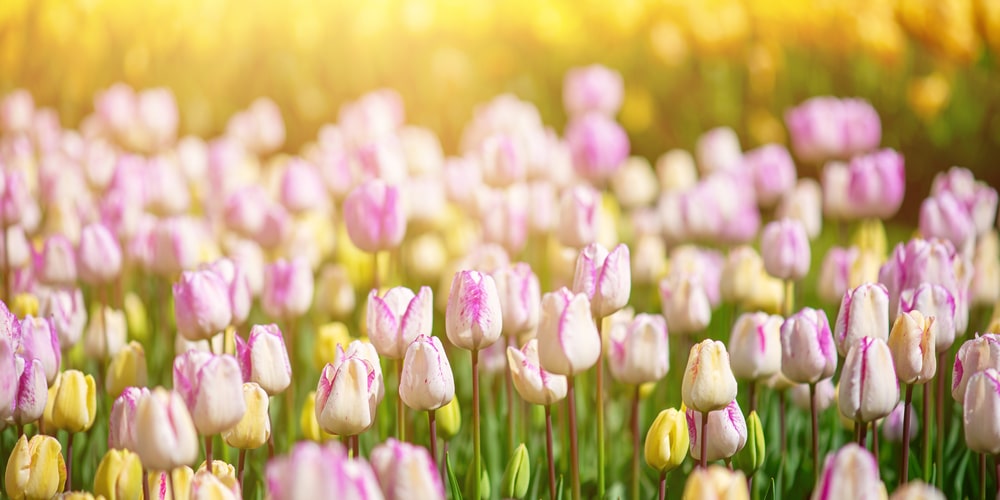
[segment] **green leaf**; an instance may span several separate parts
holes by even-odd
[[[446,468],[446,472],[448,480],[448,485],[449,495],[452,500],[463,500],[462,492],[452,466],[449,455],[447,452],[445,456]]]

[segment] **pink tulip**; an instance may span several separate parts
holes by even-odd
[[[732,369],[735,376],[741,379],[754,381],[766,379],[781,371],[781,356],[780,329],[784,319],[779,316],[758,312],[756,313],[744,313],[737,320],[733,327],[728,346],[728,350]]]
[[[193,268],[197,262],[198,256],[198,240],[200,231],[194,219],[183,217],[175,217],[157,221],[150,232],[151,266],[153,271],[164,276],[172,276],[184,270]]]
[[[702,433],[702,426],[703,422],[702,413],[691,408],[687,409],[686,415],[689,437],[691,455],[694,460],[701,460],[701,442],[702,436],[707,436],[708,441],[705,448],[706,462],[730,458],[743,448],[747,440],[747,429],[745,419],[737,402],[734,400],[725,407],[717,411],[708,412],[707,431]]]
[[[422,411],[435,410],[449,403],[455,396],[454,378],[451,367],[445,351],[438,337],[421,335],[412,342],[407,349],[400,377],[399,395],[403,403],[413,410]]]
[[[847,196],[847,201],[851,207],[851,214],[858,217],[890,218],[899,210],[905,192],[905,172],[903,156],[892,149],[883,149],[866,155],[854,157],[849,164]]]
[[[12,410],[12,420],[19,425],[23,425],[37,421],[42,418],[48,399],[48,384],[43,363],[38,358],[29,358],[15,355],[15,366],[17,378],[17,390]]]
[[[292,213],[298,213],[310,210],[321,209],[327,202],[327,193],[322,179],[315,166],[299,158],[293,158],[287,164],[280,182],[280,198],[283,205]]]
[[[556,236],[563,245],[575,248],[582,248],[596,240],[600,196],[594,189],[584,185],[579,185],[568,190],[564,191],[560,199],[559,212],[559,223],[556,229]]]
[[[396,287],[389,290],[380,298],[374,289],[368,295],[368,312],[366,316],[369,337],[380,355],[390,359],[402,359],[411,343],[420,335],[430,335],[432,331],[433,315],[433,299],[430,287],[421,287],[416,296],[410,289],[403,287]]]
[[[71,241],[60,235],[54,235],[47,238],[41,253],[36,257],[35,268],[38,279],[44,283],[55,286],[68,286],[73,284],[77,277],[77,271],[75,254]]]
[[[846,292],[842,300],[834,328],[834,336],[840,356],[846,356],[849,349],[858,339],[866,336],[883,340],[888,340],[890,324],[888,309],[888,291],[884,285],[873,283],[866,283]]]
[[[53,383],[58,374],[62,355],[58,336],[52,321],[34,317],[29,314],[20,324],[20,333],[18,350],[26,360],[36,359],[40,361],[44,369],[46,379],[49,384]]]
[[[769,274],[779,279],[795,281],[801,279],[808,273],[811,259],[810,244],[804,228],[800,222],[790,219],[784,219],[779,221],[771,222],[764,228],[761,238],[761,254],[763,258],[765,268]]]
[[[730,127],[718,127],[703,133],[698,139],[696,147],[697,166],[704,176],[717,172],[729,170],[739,167],[743,154],[739,139],[735,132]]]
[[[234,139],[249,150],[259,154],[269,153],[278,149],[284,144],[286,132],[280,109],[272,100],[266,97],[260,97],[253,101],[247,109],[232,116],[229,121],[226,128],[226,135]]]
[[[883,436],[890,442],[896,443],[904,441],[903,426],[905,402],[898,402],[892,411],[882,422],[881,426]],[[909,435],[904,438],[910,442],[918,435],[919,427],[918,415],[911,404],[909,415],[910,420],[909,427]]]
[[[240,367],[236,359],[230,355],[215,355],[201,351],[191,350],[175,358],[173,365],[173,382],[175,390],[182,396],[199,433],[206,436],[218,434],[234,426],[239,422],[246,410],[242,386],[243,382]]]
[[[268,461],[265,469],[267,496],[275,500],[306,500],[314,498],[318,492],[336,492],[339,498],[352,499],[382,499],[383,495],[370,465],[363,459],[349,459],[346,450],[337,442],[322,445],[309,441],[300,441],[294,445],[288,455],[275,457]],[[431,471],[420,471],[427,474]]]
[[[840,247],[831,247],[828,251],[822,262],[817,286],[820,299],[824,302],[831,303],[841,300],[848,291],[851,281],[852,269],[859,257],[860,250],[853,246],[848,248]]]
[[[300,316],[308,310],[313,300],[314,282],[312,272],[307,261],[302,256],[289,261],[279,259],[265,269],[265,273],[261,301],[265,312],[270,316],[276,318],[288,318]]]
[[[432,500],[437,499],[442,500],[446,498],[440,474],[434,457],[423,447],[391,439],[378,445],[371,451],[371,462],[386,500],[403,500],[413,498]]]
[[[19,377],[18,376],[14,348],[9,339],[0,336],[0,420],[5,420],[10,417],[17,399]]]
[[[631,276],[629,250],[625,244],[619,244],[610,253],[600,244],[592,243],[579,252],[573,286],[573,291],[577,293],[585,293],[590,300],[593,314],[597,317],[603,318],[624,307],[628,303],[631,287]]]
[[[591,315],[591,308],[587,297],[584,293],[574,294],[565,287],[557,291],[545,294],[542,299],[541,316],[538,332],[538,353],[541,367],[545,370],[556,374],[569,376],[584,372],[590,368],[597,362],[602,348],[601,339]]]
[[[238,190],[229,195],[225,202],[224,211],[224,217],[227,227],[247,237],[256,237],[260,232],[264,224],[268,206],[272,203],[269,199],[265,190],[260,185],[249,185]]]
[[[574,169],[580,176],[598,185],[608,180],[622,165],[629,155],[630,145],[628,137],[623,128],[612,119],[600,114],[590,113],[572,119],[566,128],[565,137],[572,155]]]
[[[32,210],[31,206],[34,202],[21,169],[6,169],[3,173],[3,190],[0,196],[0,219],[5,227],[16,224],[21,223],[26,214]]]
[[[194,463],[198,456],[198,437],[194,422],[181,394],[158,387],[149,393],[139,397],[134,422],[136,435],[145,437],[135,441],[136,451],[144,468],[153,471],[170,471],[181,466],[188,466]],[[242,397],[238,397],[239,401],[243,401]]]
[[[215,272],[223,279],[227,286],[232,316],[231,324],[236,325],[242,324],[248,318],[253,299],[253,295],[247,275],[243,267],[237,261],[226,258],[222,258],[206,267]]]
[[[527,241],[528,233],[527,193],[523,185],[516,185],[503,190],[491,190],[485,187],[480,195],[480,202],[481,224],[483,232],[483,242],[494,243],[502,246],[512,255],[520,252]]]
[[[232,321],[232,308],[229,296],[229,288],[222,276],[211,270],[200,270],[198,271],[185,271],[181,276],[181,280],[173,285],[175,318],[180,334],[191,341],[207,339],[224,330]]]
[[[525,180],[527,167],[525,151],[516,137],[510,134],[496,134],[485,139],[479,149],[479,164],[482,174],[482,179],[485,184],[497,188],[505,188]]]
[[[563,105],[569,117],[578,116],[592,112],[611,117],[617,114],[623,102],[624,94],[624,84],[622,76],[618,71],[598,64],[594,65],[572,68],[565,75],[563,83]]]
[[[78,289],[48,289],[41,293],[39,311],[39,316],[50,318],[59,338],[60,345],[64,348],[72,347],[80,340],[87,322],[87,311],[82,291]]]
[[[955,249],[949,241],[915,239],[897,245],[887,261],[879,270],[879,282],[887,287],[890,297],[890,317],[896,317],[901,295],[904,290],[913,289],[924,283],[940,285],[949,290],[958,290],[958,278],[956,274],[956,263],[957,257]]]
[[[758,202],[763,206],[774,206],[786,192],[790,192],[795,186],[797,175],[795,165],[787,149],[783,146],[775,144],[768,144],[744,153],[742,161],[744,168],[750,169],[753,179]]]
[[[825,312],[809,308],[805,308],[786,319],[781,328],[782,361],[781,365],[782,373],[790,380],[797,383],[815,383],[822,379],[832,377],[837,367],[837,352]]]
[[[349,237],[356,247],[367,252],[375,252],[392,249],[399,245],[406,231],[406,221],[399,189],[380,180],[376,179],[366,182],[353,190],[345,200],[343,211]]]
[[[139,438],[136,431],[136,420],[138,405],[141,398],[150,395],[149,389],[142,387],[127,387],[113,403],[109,418],[108,439],[108,448],[136,451]]]
[[[669,369],[669,346],[666,320],[660,315],[640,314],[624,328],[618,328],[610,330],[609,366],[613,377],[623,383],[637,385],[657,381],[664,377]]]
[[[976,227],[971,215],[955,196],[948,192],[944,192],[938,195],[925,199],[921,205],[919,225],[922,236],[929,238],[938,238],[948,240],[957,248],[961,248],[971,243],[976,235]]]
[[[963,403],[968,383],[972,375],[988,368],[1000,369],[1000,334],[989,333],[978,336],[963,343],[956,355],[953,367],[952,384],[952,396],[957,402]]]
[[[491,276],[475,271],[464,270],[455,274],[449,294],[446,312],[446,333],[452,344],[466,350],[479,350],[488,347],[498,340],[502,331],[502,315],[499,296],[494,280]]]
[[[354,160],[360,171],[360,178],[365,182],[378,179],[392,186],[402,185],[407,179],[407,168],[405,152],[398,136],[390,134],[361,143],[354,150]]]
[[[808,99],[786,113],[785,120],[789,130],[796,155],[805,161],[819,162],[831,159],[843,159],[875,149],[881,140],[881,124],[878,114],[868,102],[860,99],[840,99],[828,96],[821,96]]]
[[[82,229],[77,256],[77,265],[80,278],[86,283],[94,285],[107,283],[114,279],[121,272],[122,262],[122,253],[118,242],[107,228],[101,224],[90,224]]]
[[[500,268],[493,273],[501,307],[504,332],[508,335],[519,335],[533,331],[539,323],[540,291],[538,278],[533,272],[529,264],[521,262]]]
[[[846,220],[852,218],[852,208],[848,200],[848,189],[850,177],[847,163],[834,161],[824,165],[821,178],[823,201],[823,212],[826,217],[836,220]]]
[[[33,263],[32,248],[28,240],[23,227],[19,225],[13,225],[6,228],[1,236],[5,238],[4,243],[0,245],[0,269],[21,269]]]
[[[3,97],[2,101],[0,101],[0,128],[11,134],[27,132],[30,128],[35,114],[35,104],[32,96],[30,92],[24,89],[17,89]]]
[[[963,420],[965,432],[965,441],[968,448],[975,453],[994,455],[1000,453],[1000,410],[1000,372],[993,368],[988,368],[975,374],[970,378],[963,403]]]
[[[174,160],[159,156],[148,159],[143,174],[145,186],[143,193],[146,209],[152,213],[167,215],[181,215],[187,211],[191,203],[191,196],[187,186],[187,181]]]
[[[977,235],[981,235],[989,231],[994,224],[997,215],[998,195],[996,189],[981,181],[977,181],[970,170],[960,167],[953,167],[945,172],[940,172],[935,176],[931,190],[931,196],[936,197],[947,192],[956,199],[970,215],[975,227]]]
[[[236,335],[236,351],[244,382],[255,382],[271,396],[281,393],[291,384],[292,370],[282,333],[276,324],[268,325],[254,325],[250,332],[248,340],[244,341],[240,336]]]

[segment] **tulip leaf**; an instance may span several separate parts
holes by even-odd
[[[446,453],[445,457],[446,467],[446,471],[448,482],[449,497],[453,500],[462,500],[463,498],[460,486],[451,463],[449,454]]]

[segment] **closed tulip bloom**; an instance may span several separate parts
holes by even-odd
[[[152,471],[170,471],[180,466],[194,463],[199,454],[198,438],[194,423],[181,394],[156,387],[153,392],[139,399],[135,420],[135,434],[144,438],[136,440],[136,452],[145,468]]]
[[[228,295],[230,302],[232,317],[232,325],[239,325],[246,321],[249,314],[253,299],[253,294],[247,274],[242,265],[237,261],[227,258],[221,258],[207,267],[219,274],[227,285]]]
[[[149,236],[151,255],[151,267],[154,272],[163,276],[173,276],[182,271],[193,268],[197,263],[199,251],[198,242],[202,235],[198,223],[193,218],[178,217],[156,220]]]
[[[819,183],[812,179],[800,179],[793,189],[787,192],[778,204],[775,214],[777,219],[789,218],[800,221],[810,239],[816,239],[822,231],[823,214],[822,209],[822,192]]]
[[[271,396],[281,393],[291,384],[292,370],[282,333],[276,324],[269,325],[254,325],[251,329],[248,340],[244,341],[240,336],[236,335],[236,350],[243,381],[256,383]]]
[[[765,226],[761,238],[761,254],[763,258],[765,268],[770,275],[785,280],[798,280],[805,276],[809,270],[811,257],[809,240],[804,228],[800,222],[790,219],[784,219],[779,221],[772,222]]]
[[[840,382],[838,402],[841,413],[847,418],[862,422],[871,422],[888,415],[899,400],[899,386],[893,370],[893,359],[888,346],[884,340],[870,337],[862,337],[852,346],[845,360]]]
[[[16,394],[13,404],[11,417],[16,424],[23,425],[34,422],[42,418],[48,402],[48,385],[42,362],[37,359],[25,358],[19,355],[15,355],[14,360],[16,373]]]
[[[889,333],[889,320],[888,291],[884,285],[873,283],[866,283],[848,291],[843,297],[834,328],[834,336],[840,356],[846,356],[849,349],[859,338],[867,336],[887,341]]]
[[[438,409],[453,399],[455,394],[454,377],[445,350],[438,337],[422,335],[414,340],[407,349],[403,364],[399,394],[404,404],[417,411],[428,411]]]
[[[118,242],[105,225],[99,223],[95,223],[86,226],[82,229],[77,254],[77,264],[79,276],[83,282],[94,285],[98,285],[110,282],[121,272],[122,262],[122,253]]]
[[[847,199],[847,194],[849,179],[848,164],[838,161],[832,161],[825,164],[822,171],[821,178],[823,213],[826,217],[836,220],[847,220],[851,215],[851,207]]]
[[[904,290],[900,296],[900,314],[913,311],[920,311],[924,317],[933,317],[935,321],[929,326],[934,332],[935,346],[936,352],[942,352],[950,348],[954,342],[956,334],[955,317],[957,308],[955,297],[943,286],[924,283],[914,290]]]
[[[888,500],[947,500],[942,492],[933,486],[925,483],[919,480],[911,481],[903,485],[894,491]]]
[[[299,419],[303,437],[308,440],[319,442],[327,441],[336,438],[335,435],[327,433],[320,428],[316,415],[316,407],[315,403],[316,397],[316,391],[310,391],[306,396]]]
[[[563,82],[563,105],[568,115],[573,116],[594,112],[610,117],[617,114],[623,102],[624,92],[624,84],[622,76],[618,71],[599,64],[572,68],[566,72]]]
[[[970,283],[969,296],[971,304],[988,306],[1000,300],[1000,236],[995,229],[985,233],[978,238],[973,259],[973,268],[975,272]]]
[[[646,158],[639,156],[631,156],[625,160],[620,168],[610,178],[611,191],[624,209],[632,211],[651,206],[655,201],[660,192],[657,177],[652,167]]]
[[[37,258],[35,269],[38,279],[43,283],[55,286],[70,286],[77,280],[77,273],[76,258],[72,243],[65,237],[61,235],[54,235],[46,239],[43,249]]]
[[[128,387],[133,386],[142,387],[147,385],[147,364],[144,350],[141,343],[132,341],[114,356],[111,360],[105,380],[105,389],[109,396],[116,398]]]
[[[265,269],[264,279],[261,302],[265,312],[270,316],[277,318],[287,318],[300,316],[308,310],[313,300],[314,282],[312,272],[307,261],[300,257],[289,260],[279,259]]]
[[[900,382],[904,384],[921,384],[930,381],[936,373],[935,331],[932,327],[935,320],[931,317],[925,317],[918,311],[900,313],[895,322],[889,336],[888,343],[894,362],[896,373]]]
[[[410,498],[433,499],[444,499],[446,494],[435,462],[426,448],[403,442],[391,438],[372,449],[371,455],[371,465],[387,500],[401,500]]]
[[[528,263],[519,262],[499,269],[493,273],[501,307],[503,327],[505,334],[517,336],[532,331],[538,326],[539,320],[541,299],[539,281]]]
[[[612,331],[610,337],[610,347],[609,364],[612,376],[622,383],[637,385],[659,381],[669,371],[669,345],[666,321],[661,315],[640,314],[625,328],[619,328]]]
[[[266,391],[254,382],[245,382],[243,386],[243,396],[247,409],[240,421],[233,427],[223,433],[223,439],[230,446],[245,450],[258,448],[268,441],[271,433],[271,425],[268,412],[270,399]]]
[[[141,498],[142,493],[143,467],[138,456],[133,451],[110,449],[98,464],[94,479],[94,493],[108,500],[112,500]]]
[[[45,318],[50,318],[59,338],[61,347],[66,348],[73,346],[80,340],[87,322],[87,311],[82,290],[78,289],[54,289],[48,290],[41,294],[41,298],[36,311],[29,313]]]
[[[452,282],[446,310],[446,334],[453,345],[466,350],[478,350],[488,347],[498,340],[502,331],[502,314],[498,292],[492,276],[476,271],[465,270],[456,273]]]
[[[737,402],[734,400],[718,411],[711,411],[708,415],[708,428],[710,432],[702,433],[702,413],[690,408],[686,412],[687,425],[690,436],[690,452],[693,459],[701,460],[701,436],[707,435],[706,452],[706,461],[712,461],[730,458],[743,448],[747,440],[747,426],[741,410]]]
[[[697,164],[704,177],[714,172],[729,170],[739,167],[743,154],[739,139],[735,131],[728,127],[718,127],[704,133],[697,139],[696,150]]]
[[[682,399],[685,405],[700,412],[710,412],[724,408],[735,399],[737,391],[737,384],[731,369],[729,355],[723,342],[706,339],[692,347],[689,356],[682,383]]]
[[[12,344],[6,337],[0,336],[0,420],[5,420],[10,417],[17,399],[19,376],[16,358]]]
[[[205,436],[211,436],[225,431],[238,423],[246,410],[242,389],[243,379],[237,359],[230,355],[215,355],[206,352],[191,350],[175,358],[173,366],[173,384],[175,389],[183,397],[198,432]]]
[[[102,306],[91,316],[91,320],[87,328],[84,340],[84,352],[89,357],[102,360],[114,357],[125,345],[127,337],[127,322],[124,312],[107,306]]]
[[[619,169],[628,157],[630,149],[629,139],[623,127],[611,118],[595,113],[589,113],[571,119],[566,128],[564,135],[571,152],[575,172],[584,178],[597,184],[602,184]]]
[[[851,207],[852,215],[859,217],[889,218],[897,212],[901,205],[905,189],[905,169],[903,156],[894,150],[888,148],[852,158],[848,167],[848,177],[847,200]]]
[[[824,412],[836,399],[836,389],[831,378],[826,378],[816,383],[815,390],[816,408],[817,412]],[[798,384],[789,389],[789,391],[793,404],[804,411],[811,411],[810,392],[810,388],[809,384]]]
[[[352,340],[346,347],[338,346],[334,358],[334,365],[336,365],[345,359],[357,357],[366,361],[372,368],[374,374],[372,376],[373,390],[376,394],[377,402],[380,403],[384,396],[385,385],[379,356],[374,346],[369,342],[361,340]]]
[[[55,381],[61,361],[61,351],[57,334],[51,321],[33,317],[29,315],[20,324],[20,345],[19,350],[26,360],[35,359],[40,361],[45,373],[46,379],[50,385]]]
[[[390,359],[399,359],[403,358],[409,345],[419,336],[431,334],[433,322],[433,298],[431,288],[424,286],[415,294],[407,287],[396,287],[389,289],[381,298],[375,289],[369,293],[366,319],[369,338],[380,355]]]
[[[768,144],[758,148],[745,152],[742,159],[743,167],[750,170],[753,180],[758,202],[763,206],[774,206],[782,197],[786,193],[795,187],[796,179],[796,168],[791,156],[785,147],[777,144]]]
[[[149,485],[149,490],[155,500],[170,500],[190,498],[191,492],[191,484],[195,473],[190,466],[180,466],[168,472],[161,471],[151,472],[147,475],[147,481]]]
[[[210,270],[200,270],[196,271],[184,271],[179,282],[173,284],[174,309],[178,332],[187,339],[195,341],[209,338],[228,327],[232,319],[232,311],[227,284],[219,274]]]
[[[578,185],[570,189],[565,190],[561,196],[559,206],[559,222],[556,228],[556,236],[560,243],[571,248],[582,248],[595,241],[597,234],[598,215],[600,208],[600,195],[591,187],[584,185]]]
[[[682,500],[749,500],[750,496],[745,476],[742,471],[732,471],[725,467],[717,465],[712,465],[706,468],[696,468],[687,479],[682,496]]]
[[[703,331],[711,321],[711,305],[701,277],[683,274],[669,277],[660,282],[659,289],[663,311],[669,329],[676,334],[688,334]]]
[[[952,394],[955,401],[960,403],[964,401],[967,385],[972,375],[989,368],[1000,370],[1000,334],[988,333],[989,334],[978,335],[974,338],[963,342],[956,355],[953,368],[952,385]]]
[[[114,400],[109,419],[108,442],[108,449],[114,449],[136,451],[138,447],[137,424],[137,412],[139,403],[142,398],[151,394],[146,387],[128,387]]]
[[[660,411],[647,433],[644,444],[644,457],[647,464],[662,474],[668,472],[680,466],[687,455],[690,439],[685,413],[672,408]]]
[[[823,302],[830,303],[841,301],[851,288],[851,272],[857,261],[861,252],[857,247],[831,247],[825,256],[821,265],[817,287],[818,295]]]
[[[565,376],[553,374],[541,368],[538,355],[538,339],[530,339],[520,350],[512,346],[507,347],[507,358],[514,387],[522,399],[531,404],[550,405],[562,400],[566,396],[567,388],[567,380]]]
[[[728,346],[733,373],[738,379],[755,381],[768,378],[781,370],[781,358],[782,354],[780,338],[780,330],[784,319],[779,316],[759,312],[755,313],[744,313],[737,319],[732,331]]]
[[[316,304],[318,311],[330,315],[336,319],[343,319],[349,316],[355,310],[356,300],[354,285],[350,280],[350,276],[346,266],[339,264],[323,266],[316,284]]]
[[[310,210],[322,209],[327,201],[327,193],[324,183],[316,166],[300,158],[292,158],[286,165],[280,181],[280,199],[283,205],[291,212],[298,213]]]
[[[32,248],[28,240],[23,227],[19,225],[13,225],[1,230],[5,239],[5,245],[0,245],[0,269],[22,269],[32,263]]]
[[[347,197],[344,202],[343,212],[348,234],[353,244],[364,252],[376,252],[397,247],[405,236],[407,222],[402,198],[399,188],[379,179],[372,179],[355,188]]]
[[[322,445],[311,442],[299,442],[294,446],[289,454],[271,459],[265,469],[265,481],[268,497],[277,500],[306,500],[315,498],[318,492],[336,492],[337,498],[380,500],[384,497],[370,465],[366,460],[349,460],[345,449],[338,442]],[[430,474],[430,471],[420,471],[424,474]]]
[[[796,383],[814,383],[822,379],[832,377],[836,370],[837,362],[837,353],[825,311],[805,308],[786,319],[781,328],[782,362],[782,372],[787,378]]]
[[[879,471],[878,464],[874,456],[867,450],[855,443],[851,442],[827,456],[820,479],[813,491],[811,500],[828,500],[848,498],[869,500],[886,499],[885,487],[879,478]]]
[[[191,500],[240,500],[242,497],[241,489],[238,481],[233,478],[227,481],[220,478],[207,470],[200,470],[192,477],[190,496]]]
[[[728,250],[720,275],[720,293],[723,301],[738,303],[744,303],[753,292],[758,283],[758,279],[763,270],[763,261],[755,249],[748,245],[742,245]]]
[[[963,407],[965,438],[966,445],[972,452],[993,455],[1000,453],[1000,403],[1000,372],[992,368],[988,368],[971,376],[966,389]]]
[[[7,461],[5,480],[5,491],[10,498],[19,500],[30,499],[52,498],[63,488],[66,478],[66,467],[62,456],[60,442],[53,437],[39,434],[28,440],[25,435],[21,435]]]
[[[224,220],[228,228],[245,236],[252,237],[259,233],[264,223],[266,208],[271,202],[264,188],[258,185],[249,185],[234,191],[225,199],[223,214]]]
[[[375,421],[380,389],[372,363],[358,355],[339,356],[335,364],[327,364],[320,377],[316,393],[316,416],[320,426],[324,431],[334,434],[348,436],[360,434],[372,426]]]
[[[273,250],[277,249],[288,240],[293,228],[293,222],[292,217],[282,205],[275,203],[270,203],[264,208],[263,219],[261,225],[257,232],[252,236],[254,241],[259,244],[262,248],[269,250]]]
[[[559,290],[545,294],[542,299],[541,318],[538,331],[538,354],[541,367],[546,371],[561,375],[571,376],[586,371],[597,362],[602,348],[600,336],[592,318],[590,303],[585,294],[574,294],[565,287]]]
[[[921,235],[926,238],[939,238],[949,241],[957,247],[961,247],[976,237],[976,226],[971,214],[966,208],[955,196],[948,192],[943,192],[925,199],[921,205],[919,220],[919,227]]]
[[[619,244],[610,253],[598,243],[591,243],[580,252],[577,261],[573,285],[573,291],[577,293],[585,293],[591,301],[592,314],[596,317],[603,318],[622,308],[628,303],[631,287],[631,275],[629,249],[625,244]]]
[[[890,414],[883,420],[881,424],[883,436],[890,442],[898,443],[904,440],[903,429],[905,406],[905,402],[899,402]],[[919,427],[918,416],[911,403],[910,412],[910,419],[909,436],[905,438],[911,442],[918,434]]]

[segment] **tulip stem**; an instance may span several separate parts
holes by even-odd
[[[667,472],[661,472],[659,478],[659,483],[658,500],[666,500],[667,480]]]
[[[756,379],[749,382],[748,397],[750,412],[756,411],[757,407],[756,390]]]
[[[931,474],[931,455],[930,436],[931,418],[930,420],[931,410],[930,404],[931,396],[931,383],[923,384],[923,391],[922,413],[925,424],[922,428],[923,471],[923,481],[930,484]]]
[[[980,496],[980,500],[986,500],[986,454],[979,454],[979,478]]]
[[[913,384],[907,384],[904,400],[903,439],[903,443],[900,486],[908,482],[908,476],[910,433],[911,405],[913,389]]]
[[[818,480],[820,474],[819,451],[819,437],[818,420],[816,404],[816,383],[810,383],[809,386],[811,418],[812,442],[812,454],[815,476]]]
[[[636,499],[640,498],[640,455],[639,450],[641,446],[640,431],[640,386],[636,384],[632,405],[631,426],[633,437],[632,476],[632,498]]]
[[[288,386],[285,390],[284,396],[285,400],[283,420],[286,428],[287,446],[286,450],[291,450],[295,440],[294,418],[295,410],[295,390],[296,386],[293,379],[293,383]],[[284,337],[289,360],[292,366],[297,366],[296,345],[297,334],[296,327],[296,318],[294,316],[287,318],[287,331]]]
[[[212,436],[205,436],[204,440],[205,452],[205,461],[206,467],[211,473],[213,470],[213,461]]]
[[[546,440],[546,446],[550,496],[551,500],[556,500],[557,491],[556,490],[556,481],[553,444],[551,406],[545,404]]]
[[[403,359],[401,358],[396,360],[397,374],[398,378],[397,393],[397,437],[399,441],[404,442],[406,441],[405,430],[405,406],[402,400],[400,388],[402,384],[403,368]],[[476,369],[475,365],[476,361],[476,354],[473,354],[474,388],[477,388],[477,377],[475,373]]]
[[[4,260],[3,273],[3,287],[4,293],[3,300],[12,305],[13,301],[11,295],[11,289],[9,276],[10,272],[9,265],[9,240],[6,225],[0,228],[3,233],[3,249],[4,247],[3,256]]]
[[[867,434],[868,426],[866,422],[856,421],[856,427],[858,430],[858,444],[863,448],[867,448]]]
[[[376,251],[372,253],[373,258],[372,275],[372,289],[375,290],[376,294],[381,293],[379,292],[380,286],[379,267],[378,256],[378,252]]]
[[[430,451],[433,462],[436,467],[438,462],[437,443],[436,416],[436,410],[428,410],[428,416]]]
[[[944,430],[945,420],[944,413],[945,375],[944,370],[939,370],[937,374],[937,389],[935,401],[936,417],[936,460],[938,471],[936,479],[936,485],[940,490],[943,486],[945,470],[945,464],[943,459],[944,439]],[[946,366],[946,357],[947,351],[943,351],[938,354],[937,366],[942,367]]]
[[[143,500],[151,500],[149,488],[149,473],[144,466],[142,469],[142,482]]]
[[[567,401],[569,417],[570,438],[572,496],[573,500],[579,500],[581,496],[580,485],[579,470],[577,419],[575,401],[575,376],[569,375],[567,382]]]
[[[775,490],[775,498],[781,498],[784,484],[783,480],[785,465],[785,459],[787,446],[786,427],[786,417],[785,390],[778,390],[779,410],[779,431],[780,453],[781,458],[779,465]]]
[[[166,472],[167,479],[169,488],[171,493],[171,498],[175,500],[178,498],[177,492],[176,492],[174,480],[172,470]]]
[[[710,411],[706,411],[702,413],[702,422],[700,440],[700,468],[706,468],[707,460],[707,430],[708,418]]]
[[[238,456],[237,475],[240,486],[240,490],[244,492],[244,477],[245,467],[246,449],[240,449]]]
[[[994,458],[995,473],[997,492],[997,497],[1000,497],[1000,455],[995,455]]]
[[[879,439],[878,424],[876,420],[871,423],[872,427],[872,453],[878,462],[879,456]]]
[[[479,374],[478,371],[479,353],[477,349],[471,350],[472,368],[472,384],[473,388],[472,392],[473,418],[473,448],[474,452],[473,463],[473,494],[472,499],[477,500],[481,500],[481,461],[480,402]]]
[[[784,306],[785,318],[789,317],[793,314],[794,306],[794,281],[790,280],[785,280]]]
[[[507,425],[508,431],[507,435],[508,455],[513,455],[515,444],[515,428],[514,407],[515,403],[513,398],[512,376],[509,364],[505,364],[506,368],[505,373],[505,385],[507,413]],[[508,347],[512,347],[517,348],[514,336],[508,336]]]
[[[74,433],[69,431],[67,438],[66,461],[66,480],[64,490],[64,492],[69,492],[72,488],[72,475],[73,453],[73,441]]]
[[[604,394],[603,365],[603,319],[595,316],[595,321],[601,342],[601,349],[599,353],[596,365],[596,415],[598,446],[597,454],[598,464],[598,498],[603,499],[606,491],[605,472],[606,457],[605,454],[605,429]]]
[[[360,434],[355,434],[349,438],[351,446],[351,457],[356,460],[360,457]]]

